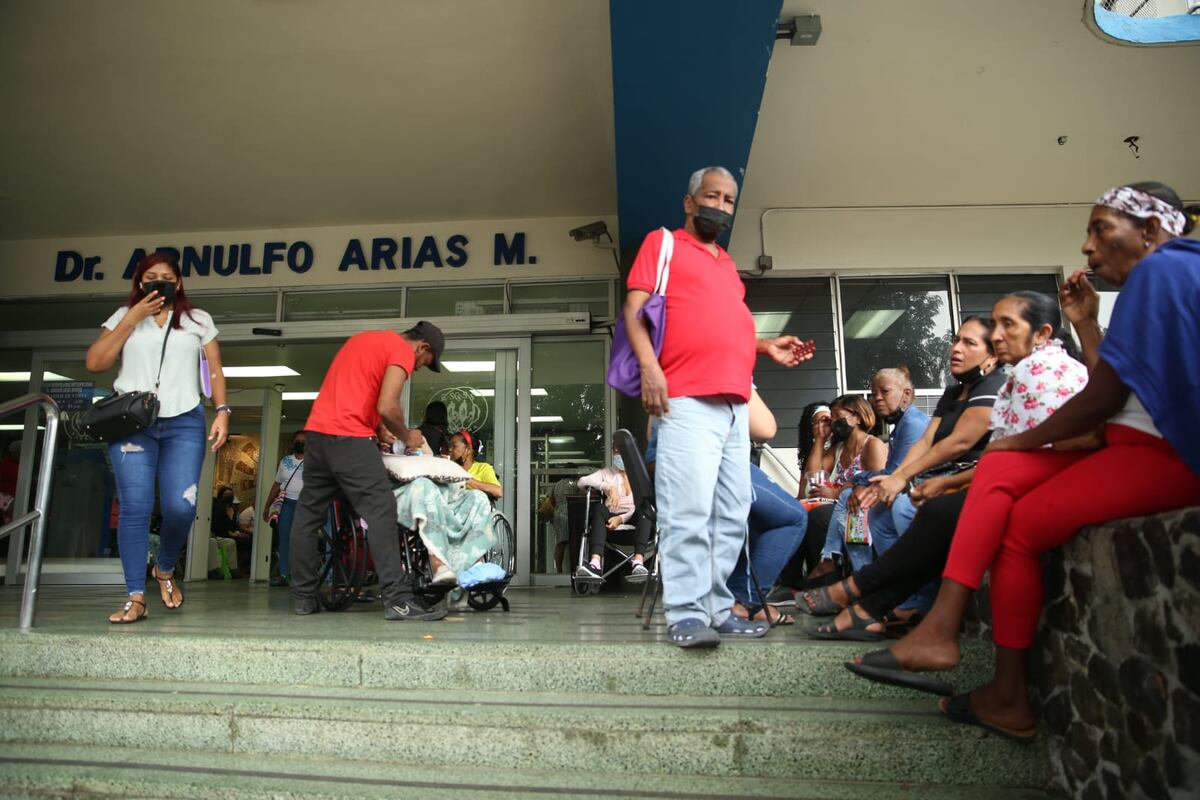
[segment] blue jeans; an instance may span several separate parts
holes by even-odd
[[[821,554],[821,561],[832,559],[835,554],[844,552],[847,548],[845,544],[845,529],[848,515],[847,504],[854,487],[848,487],[840,493],[835,504],[832,516],[827,531],[826,542]]]
[[[783,568],[803,542],[807,525],[807,512],[799,502],[775,483],[758,467],[751,464],[752,501],[749,513],[749,538],[751,559],[748,564],[744,548],[728,583],[728,587],[736,599],[746,607],[762,605],[750,573],[750,564],[763,590],[772,586]]]
[[[161,573],[172,573],[195,518],[199,476],[206,452],[206,426],[203,408],[199,406],[176,417],[162,418],[145,430],[111,443],[108,452],[116,481],[120,505],[117,537],[127,590],[131,594],[144,593],[149,537],[150,517],[155,505],[155,483],[157,477],[159,506],[162,516],[156,565]]]
[[[281,506],[277,522],[279,571],[280,577],[287,578],[290,574],[289,558],[290,554],[290,536],[292,524],[298,501],[291,499],[284,499]]]
[[[727,585],[744,542],[751,498],[747,405],[718,397],[671,397],[668,414],[661,418],[658,428],[655,486],[660,536],[660,561],[664,587],[663,606],[668,625],[693,617],[713,626],[721,625],[730,614],[734,598]]]

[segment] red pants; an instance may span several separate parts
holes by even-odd
[[[977,590],[986,571],[991,570],[991,601],[995,645],[1022,650],[1031,646],[1044,598],[1040,554],[1062,544],[1084,526],[1121,518],[1149,515],[1200,503],[1200,478],[1190,470],[1167,441],[1123,425],[1106,426],[1107,447],[1094,451],[1060,452],[1048,450],[990,453],[980,461],[959,519],[943,577]]]

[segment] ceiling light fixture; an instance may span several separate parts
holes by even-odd
[[[299,376],[300,374],[291,368],[284,365],[268,365],[264,366],[241,366],[235,367],[227,366],[223,367],[223,373],[225,377],[249,378],[266,377],[286,377]]]
[[[28,383],[31,377],[31,373],[27,371],[22,372],[0,372],[0,382]],[[72,381],[70,377],[51,372],[43,372],[42,381]]]
[[[442,361],[440,365],[450,372],[495,372],[495,361]]]
[[[878,310],[866,310],[856,311],[845,324],[845,338],[850,339],[869,339],[878,338],[895,322],[904,314],[904,310],[896,309],[882,309]]]
[[[319,393],[315,391],[307,392],[296,391],[292,392],[282,392],[282,400],[287,401],[306,401],[315,400],[318,396]]]
[[[562,422],[564,417],[558,415],[548,415],[544,416],[530,416],[530,423],[549,423]]]

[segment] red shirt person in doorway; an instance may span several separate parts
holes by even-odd
[[[399,399],[405,383],[415,369],[425,366],[438,372],[445,342],[442,331],[424,320],[402,334],[389,331],[371,331],[353,335],[334,357],[306,423],[305,474],[291,532],[290,568],[295,614],[306,615],[320,611],[316,596],[320,580],[318,542],[330,503],[339,495],[344,496],[367,525],[373,559],[379,576],[387,620],[435,620],[445,616],[445,610],[428,607],[414,596],[411,580],[403,570],[397,528],[395,502],[378,447],[379,437],[387,432],[418,448],[423,437],[418,430],[409,428]]]

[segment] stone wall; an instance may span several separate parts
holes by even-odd
[[[1119,521],[1085,530],[1051,558],[1047,571],[1046,605],[1031,665],[1040,701],[1042,738],[1050,756],[1053,791],[1075,798],[1200,797],[1200,507],[1152,517]]]

